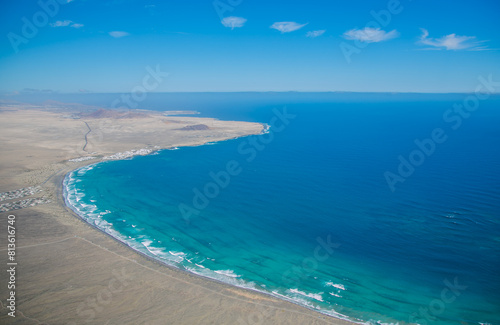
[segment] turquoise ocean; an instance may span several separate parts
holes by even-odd
[[[168,265],[219,281],[269,294],[335,317],[370,323],[467,324],[500,324],[500,97],[474,100],[474,95],[360,94],[237,93],[233,94],[150,94],[142,109],[195,109],[205,116],[228,120],[256,121],[269,126],[263,134],[194,147],[174,148],[126,160],[101,162],[70,172],[64,180],[65,201],[81,218],[132,248]],[[99,98],[84,98],[89,104],[110,100],[103,95]],[[255,324],[254,319],[243,319],[248,324]]]

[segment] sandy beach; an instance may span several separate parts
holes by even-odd
[[[108,159],[122,159],[139,154],[146,154],[165,148],[196,145],[260,133],[263,126],[257,123],[227,121],[187,116],[174,116],[160,112],[142,111],[115,112],[103,110],[88,112],[9,105],[0,108],[0,212],[0,259],[6,270],[8,261],[7,238],[8,215],[15,216],[16,241],[15,304],[15,318],[8,315],[10,311],[7,307],[9,272],[0,271],[1,303],[0,323],[5,324],[351,324],[270,296],[216,282],[168,267],[141,255],[84,222],[65,205],[62,195],[62,181],[65,175],[76,168]]]

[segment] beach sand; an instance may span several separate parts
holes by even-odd
[[[177,146],[196,145],[259,133],[263,130],[261,124],[244,122],[222,121],[207,118],[166,116],[159,112],[143,111],[125,116],[104,111],[84,116],[69,112],[14,106],[0,107],[0,192],[4,193],[0,205],[4,209],[23,208],[0,213],[0,261],[4,269],[0,273],[0,324],[351,324],[264,294],[235,287],[192,275],[161,264],[143,256],[86,223],[65,206],[62,196],[62,180],[69,171],[119,153],[118,158],[126,157],[131,150],[146,152]],[[16,238],[16,273],[15,277],[16,317],[9,317],[6,303],[9,298],[7,264],[7,222],[9,214],[15,216]],[[83,161],[68,161],[83,157],[96,157]],[[16,190],[32,187],[24,192]]]

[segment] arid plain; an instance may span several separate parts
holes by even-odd
[[[0,221],[0,259],[5,267],[7,261],[7,221],[9,215],[15,215],[16,243],[15,318],[9,316],[7,307],[9,274],[5,271],[0,273],[1,303],[0,323],[5,324],[350,324],[273,297],[198,277],[161,264],[137,253],[86,223],[65,206],[62,194],[62,180],[68,172],[82,166],[108,159],[119,159],[173,147],[196,145],[260,133],[264,125],[256,123],[229,121],[187,116],[175,116],[168,112],[130,111],[117,112],[95,108],[66,108],[62,105],[38,107],[27,105],[10,104],[0,107]]]

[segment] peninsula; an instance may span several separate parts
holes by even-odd
[[[0,161],[0,232],[7,233],[7,217],[15,215],[17,272],[16,276],[15,319],[7,314],[12,311],[4,305],[9,297],[7,290],[1,290],[0,323],[39,324],[308,324],[349,324],[276,298],[198,277],[164,265],[143,256],[87,224],[65,206],[62,196],[62,180],[67,173],[82,166],[112,159],[123,159],[174,147],[191,146],[261,133],[264,125],[256,123],[217,120],[210,118],[172,115],[172,113],[138,110],[122,112],[102,109],[83,111],[21,105],[2,105],[0,109],[0,147],[2,154]],[[1,236],[1,261],[5,266],[7,261],[7,236]],[[8,272],[1,272],[0,286],[5,289],[9,280]]]

